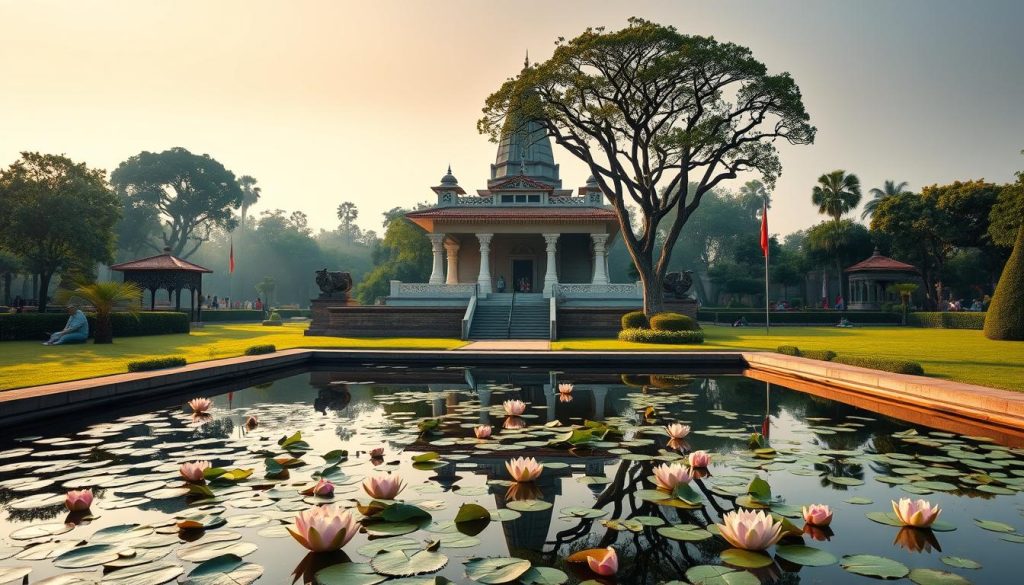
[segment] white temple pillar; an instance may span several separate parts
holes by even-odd
[[[558,282],[556,259],[556,247],[560,234],[543,234],[546,244],[547,259],[543,293],[545,297],[552,297],[554,294],[554,287]]]
[[[606,271],[606,255],[607,253],[605,245],[609,235],[593,233],[590,236],[593,242],[594,249],[593,264],[594,268],[593,273],[592,284],[608,284],[608,279]]]
[[[432,272],[429,280],[429,284],[442,284],[444,281],[444,275],[443,242],[446,234],[441,233],[431,233],[426,235],[430,238],[433,255],[433,259]]]
[[[444,243],[444,247],[447,253],[448,269],[446,284],[459,284],[458,273],[458,254],[460,247],[458,243],[450,240]]]
[[[480,404],[479,419],[480,424],[487,424],[489,420],[488,410],[490,406],[491,398],[491,389],[482,387],[476,389],[479,399]]]
[[[490,268],[489,263],[490,244],[493,234],[487,233],[478,233],[476,236],[479,242],[480,254],[480,264],[477,283],[479,291],[479,295],[486,295],[492,292]]]

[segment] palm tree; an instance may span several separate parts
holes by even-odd
[[[760,211],[763,206],[771,207],[771,196],[766,187],[761,181],[755,180],[749,180],[745,184],[739,188],[738,193],[743,204],[753,212]]]
[[[835,170],[819,177],[818,184],[812,189],[812,203],[818,206],[819,213],[830,216],[837,222],[847,213],[856,208],[861,199],[860,182],[858,177],[853,174],[848,174],[843,170]]]
[[[861,219],[866,219],[873,214],[878,205],[884,200],[888,198],[906,193],[907,189],[908,183],[904,181],[897,183],[891,180],[885,180],[883,188],[872,188],[869,193],[874,197],[866,203],[861,215]]]
[[[244,231],[245,228],[248,208],[257,203],[261,195],[261,188],[256,186],[257,181],[253,176],[245,175],[238,179],[238,184],[243,193],[243,197],[241,207],[241,224]]]
[[[68,301],[76,301],[93,307],[96,315],[96,325],[94,333],[94,344],[112,343],[113,339],[111,316],[115,308],[133,315],[137,315],[141,303],[142,289],[132,282],[106,282],[87,283],[78,284],[63,296]]]

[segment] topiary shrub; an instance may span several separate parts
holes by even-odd
[[[695,319],[677,313],[667,312],[655,314],[650,320],[650,329],[660,331],[697,331],[702,329]]]
[[[281,316],[278,312],[272,312],[267,320],[262,321],[262,325],[267,326],[279,326],[283,324]]]
[[[139,372],[185,366],[187,361],[182,357],[164,357],[145,360],[133,361],[127,364],[128,372]]]
[[[641,343],[678,344],[699,344],[704,342],[704,332],[699,330],[697,331],[668,331],[633,328],[631,329],[625,329],[619,332],[618,339],[622,341]]]
[[[796,346],[786,345],[782,345],[777,347],[776,352],[782,354],[792,356],[800,356],[801,354],[800,350]]]
[[[267,354],[276,352],[276,346],[272,344],[263,344],[257,345],[250,346],[245,350],[244,354],[249,356]]]
[[[987,312],[988,316],[984,325],[984,334],[987,338],[995,340],[1024,340],[1024,223],[1018,230],[1013,250],[1009,259],[1005,265]],[[1024,172],[1017,176],[1024,177]]]
[[[912,326],[928,328],[963,329],[972,329],[979,330],[983,329],[987,313],[975,312],[916,312],[908,315],[907,324]]]
[[[649,328],[648,320],[643,311],[632,311],[622,316],[620,322],[620,329],[624,330],[629,329],[645,329]]]
[[[914,361],[876,356],[837,356],[832,361],[837,363],[902,374],[919,375],[924,375],[924,370],[920,363]]]
[[[833,361],[837,356],[836,352],[829,350],[800,350],[800,356],[805,358],[826,361]]]

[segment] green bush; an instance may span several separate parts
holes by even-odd
[[[697,321],[687,316],[681,314],[669,312],[655,314],[650,320],[650,329],[660,331],[696,331],[701,329]]]
[[[257,345],[250,346],[245,350],[244,354],[249,356],[267,354],[276,352],[276,346],[272,344],[263,344]]]
[[[699,344],[704,342],[704,331],[666,331],[634,328],[621,330],[618,335],[618,340],[623,341],[641,343],[682,344]]]
[[[807,358],[824,361],[833,361],[838,356],[834,351],[828,350],[800,350],[799,356]]]
[[[987,338],[995,340],[1024,340],[1024,223],[1018,230],[1012,253],[1006,263],[987,311],[991,316],[984,325],[984,334]],[[1018,174],[1018,184],[1024,183],[1024,172]]]
[[[777,347],[776,352],[782,354],[792,356],[801,356],[800,350],[796,346],[786,345],[782,345]]]
[[[843,317],[855,324],[889,324],[898,325],[902,323],[902,315],[898,313],[888,313],[880,311],[847,311],[821,310],[804,310],[800,311],[772,311],[770,315],[771,325],[836,325]],[[698,321],[730,324],[744,316],[750,325],[763,325],[765,321],[765,310],[705,309],[700,309],[698,313]]]
[[[832,361],[842,364],[902,374],[919,375],[924,375],[924,370],[920,363],[914,361],[875,356],[844,356],[836,356]]]
[[[649,328],[648,320],[643,311],[634,311],[624,314],[620,321],[621,326],[620,329],[645,329]]]
[[[979,330],[983,329],[987,313],[973,312],[916,312],[909,315],[907,323],[912,326],[928,328],[961,329],[974,329]]]
[[[178,367],[184,366],[187,363],[184,357],[165,357],[129,362],[127,365],[128,372],[139,372]]]
[[[120,337],[189,333],[190,329],[189,317],[188,313],[170,312],[139,312],[136,317],[126,313],[112,313],[112,326],[115,340]],[[0,341],[27,340],[43,340],[47,333],[62,330],[69,316],[63,313],[22,313],[20,314],[0,314]],[[94,314],[87,314],[90,328],[90,336],[95,330],[96,323]]]

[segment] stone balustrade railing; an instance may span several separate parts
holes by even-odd
[[[619,283],[599,284],[577,283],[559,283],[554,286],[554,293],[557,298],[576,299],[643,298],[643,290],[640,282],[634,283]]]
[[[390,282],[390,297],[415,298],[443,297],[452,298],[470,298],[477,294],[477,283],[442,284],[412,283],[394,280]]]

